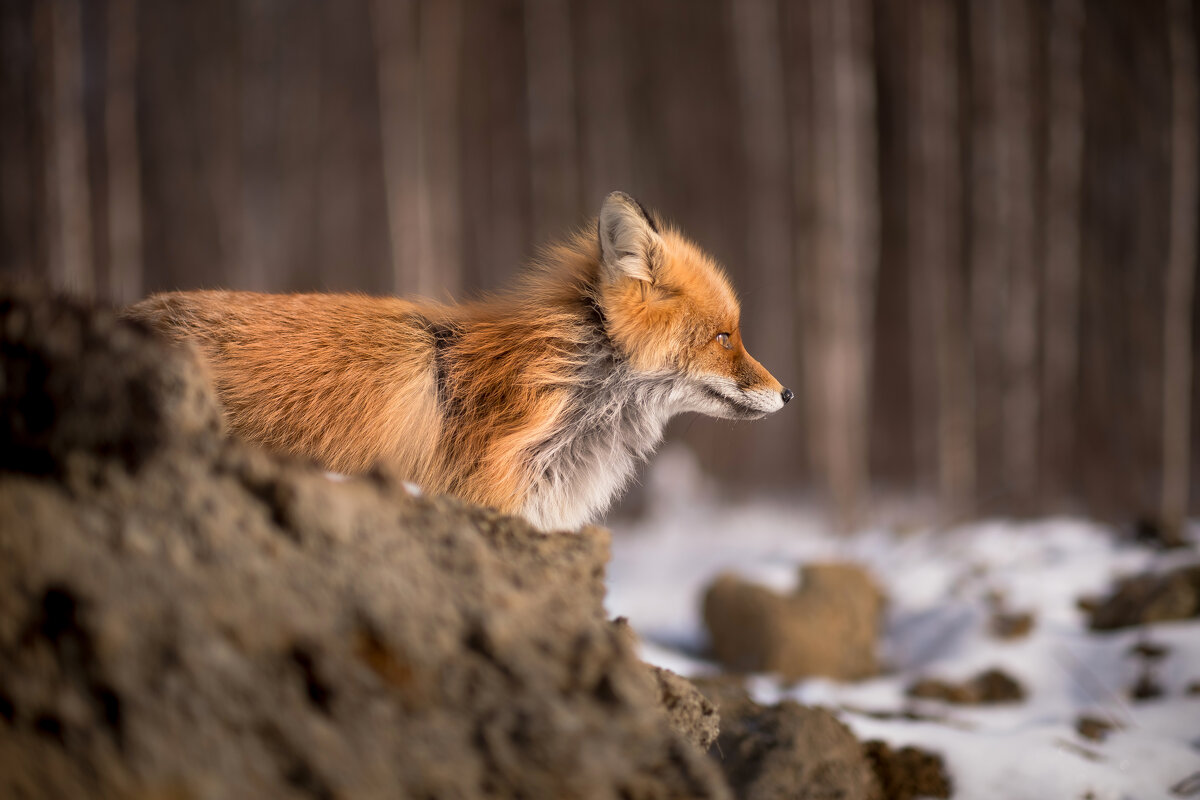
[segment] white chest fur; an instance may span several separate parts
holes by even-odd
[[[670,410],[667,391],[657,382],[635,381],[615,375],[594,390],[586,393],[586,401],[535,456],[536,477],[522,513],[533,524],[544,530],[574,529],[597,518],[632,479],[638,467],[659,444]]]

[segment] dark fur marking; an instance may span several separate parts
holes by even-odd
[[[704,393],[738,412],[747,416],[761,415],[764,412],[736,401],[717,391],[706,385],[702,385],[701,388]]]
[[[585,294],[582,299],[582,305],[590,327],[600,332],[604,340],[609,341],[607,326],[607,320],[597,298],[590,294]]]
[[[662,234],[656,221],[649,210],[638,200],[635,198],[630,197],[651,229],[657,234]]]
[[[731,404],[731,401],[723,394],[706,385],[701,385],[701,390],[707,395],[717,400],[727,404]]]
[[[448,395],[447,360],[449,350],[455,343],[459,336],[459,331],[452,327],[439,323],[435,323],[422,317],[418,317],[418,322],[431,334],[433,342],[435,375],[436,379],[437,403],[444,408],[447,415],[453,415],[456,410]]]

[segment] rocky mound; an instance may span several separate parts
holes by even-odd
[[[667,719],[660,701],[671,703],[676,727],[702,743],[715,731],[714,711],[685,684],[657,677],[635,657],[628,634],[605,620],[601,603],[609,538],[597,528],[572,536],[541,534],[520,521],[446,500],[411,497],[386,475],[334,484],[321,473],[218,438],[218,415],[195,364],[167,351],[144,330],[70,304],[10,296],[0,304],[0,656],[0,796],[34,798],[489,797],[619,798],[728,797],[719,770]]]

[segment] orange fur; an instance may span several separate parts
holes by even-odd
[[[176,340],[193,342],[210,364],[231,431],[268,447],[310,458],[336,472],[357,473],[383,462],[430,492],[443,492],[533,518],[544,526],[577,524],[610,500],[588,486],[586,469],[602,470],[629,453],[641,458],[657,441],[626,445],[620,430],[606,431],[605,424],[656,427],[679,410],[699,410],[723,416],[754,416],[766,411],[725,401],[731,408],[710,410],[702,404],[720,404],[688,382],[724,380],[763,406],[762,396],[787,391],[744,350],[738,331],[738,303],[722,271],[694,245],[672,229],[660,231],[643,210],[637,219],[628,197],[613,194],[600,215],[611,236],[582,233],[555,247],[509,292],[474,303],[457,305],[350,294],[278,295],[222,291],[177,292],[153,296],[127,310]],[[661,396],[664,407],[645,421],[635,413]],[[728,349],[713,339],[717,331],[731,334]],[[613,494],[628,476],[612,476]],[[629,263],[649,272],[633,276]]]

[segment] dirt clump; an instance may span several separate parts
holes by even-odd
[[[800,587],[787,596],[729,574],[720,576],[706,590],[702,611],[710,636],[713,656],[729,669],[741,672],[771,671],[789,679],[823,676],[844,680],[859,680],[878,673],[876,650],[884,596],[868,573],[854,564],[811,564],[801,567]]]
[[[1110,595],[1084,609],[1090,616],[1091,630],[1111,630],[1159,622],[1182,620],[1200,616],[1200,565],[1191,565],[1160,573],[1145,573],[1120,580]]]
[[[895,750],[883,741],[873,740],[863,744],[864,752],[879,782],[884,800],[911,800],[918,797],[949,798],[953,793],[953,787],[941,756],[909,745]]]
[[[917,681],[907,691],[908,696],[916,698],[940,700],[959,705],[980,705],[1019,702],[1025,698],[1024,688],[1016,679],[999,669],[989,669],[961,683],[928,678]]]
[[[880,798],[878,783],[858,741],[849,730],[828,711],[787,701],[771,706],[756,704],[737,682],[728,678],[696,679],[696,684],[716,706],[721,718],[720,734],[709,753],[725,774],[735,796],[741,800],[800,800],[837,797],[865,800]]]
[[[1002,640],[1013,640],[1023,638],[1029,635],[1034,626],[1034,616],[1029,613],[1015,613],[997,612],[991,618],[990,627],[992,635]]]
[[[1094,742],[1102,742],[1107,738],[1108,734],[1119,727],[1114,721],[1089,714],[1081,714],[1076,721],[1076,732],[1082,737]]]
[[[520,520],[442,498],[413,497],[386,474],[334,483],[321,471],[221,439],[217,409],[194,364],[137,327],[72,304],[10,295],[0,298],[0,354],[3,358],[0,487],[0,797],[325,798],[430,797],[726,798],[729,794],[717,766],[673,728],[659,701],[668,696],[681,717],[712,733],[704,703],[669,676],[656,674],[638,660],[628,634],[605,618],[602,603],[609,534],[593,527],[572,535],[543,534]]]

